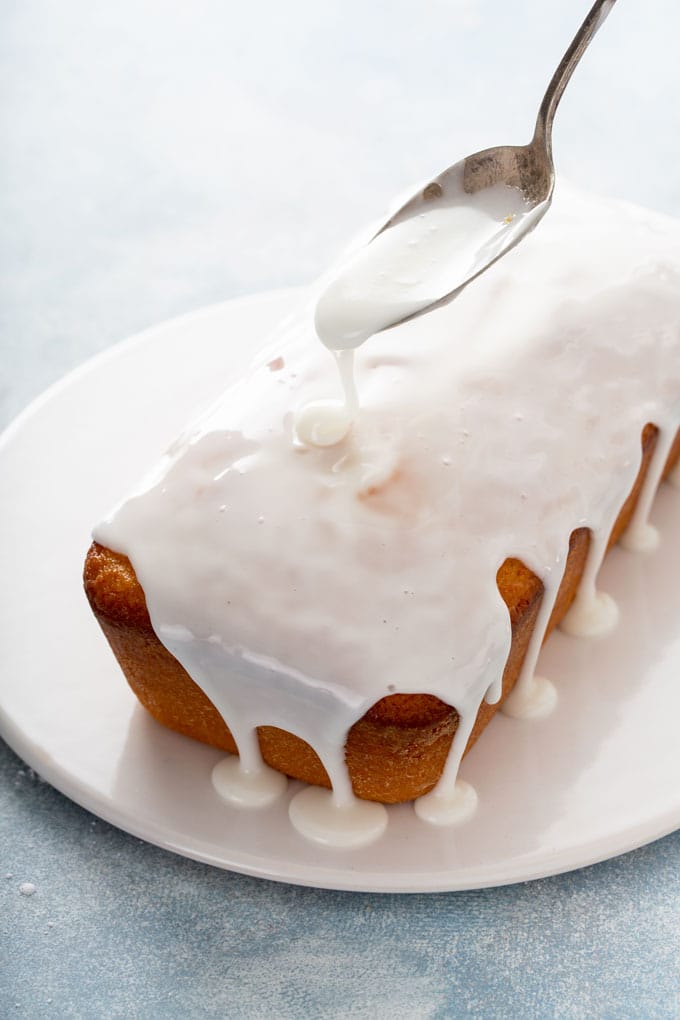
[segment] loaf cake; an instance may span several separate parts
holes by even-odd
[[[530,711],[540,645],[559,623],[574,633],[615,609],[596,588],[597,573],[608,548],[622,538],[632,549],[654,539],[647,517],[655,490],[680,461],[680,226],[666,217],[563,187],[542,227],[446,306],[371,338],[356,359],[361,413],[347,437],[331,447],[311,448],[295,436],[295,410],[335,387],[332,361],[314,339],[306,312],[271,339],[249,373],[175,443],[152,474],[96,528],[84,573],[86,595],[134,693],[159,723],[228,752],[240,754],[245,769],[258,770],[261,760],[287,776],[332,789],[339,805],[353,797],[393,804],[453,789],[460,761],[504,703],[513,714]]]

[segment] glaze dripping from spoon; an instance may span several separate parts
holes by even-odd
[[[552,154],[552,125],[557,106],[577,64],[617,0],[596,0],[550,81],[538,113],[533,137],[529,145],[492,147],[463,158],[428,183],[386,220],[368,243],[360,247],[339,265],[317,300],[314,320],[318,337],[336,356],[344,394],[344,401],[316,401],[297,412],[296,427],[297,438],[306,445],[329,446],[342,441],[351,428],[359,408],[353,370],[353,352],[371,336],[452,300],[463,288],[514,247],[534,229],[550,207],[556,179]]]

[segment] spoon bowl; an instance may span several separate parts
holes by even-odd
[[[551,155],[544,143],[544,136],[535,136],[529,144],[518,146],[503,145],[485,149],[466,157],[434,178],[395,213],[375,235],[374,239],[385,231],[414,218],[431,212],[438,206],[453,209],[484,209],[489,215],[481,235],[465,237],[468,268],[460,273],[450,290],[405,318],[410,318],[451,299],[467,284],[515,246],[534,228],[549,209],[554,191],[555,173]]]

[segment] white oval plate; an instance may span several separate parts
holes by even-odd
[[[523,722],[497,716],[463,765],[462,776],[479,791],[479,809],[472,820],[458,829],[435,829],[417,820],[410,804],[391,808],[387,832],[376,844],[354,851],[329,851],[298,837],[287,819],[287,804],[298,783],[272,808],[254,812],[227,807],[214,793],[209,776],[221,753],[163,729],[146,716],[127,687],[82,594],[81,571],[91,527],[141,475],[200,406],[217,395],[231,377],[243,369],[266,334],[296,300],[293,292],[276,292],[211,307],[146,331],[86,364],[43,395],[6,432],[0,444],[0,619],[3,667],[0,677],[0,732],[19,755],[64,794],[118,827],[170,850],[224,868],[271,879],[338,889],[381,891],[456,890],[517,882],[576,868],[632,849],[680,827],[680,757],[676,725],[680,714],[680,526],[680,492],[663,485],[653,512],[663,540],[658,552],[640,557],[615,549],[606,563],[602,585],[620,601],[622,623],[615,635],[600,641],[577,641],[556,633],[547,644],[539,668],[557,683],[560,705],[549,719]]]

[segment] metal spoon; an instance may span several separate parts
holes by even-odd
[[[551,137],[553,120],[560,99],[582,55],[617,0],[596,0],[557,68],[540,105],[533,137],[528,145],[492,147],[470,155],[438,175],[388,219],[331,282],[316,304],[315,324],[320,338],[331,350],[354,349],[372,334],[396,325],[444,303],[516,245],[535,227],[551,205],[555,179]],[[411,273],[414,263],[408,246],[430,245],[418,267],[419,277]],[[504,202],[509,206],[510,215],[505,216]],[[403,277],[407,282],[403,288],[398,281]],[[474,216],[471,231],[466,226]],[[398,282],[390,291],[391,279]]]

